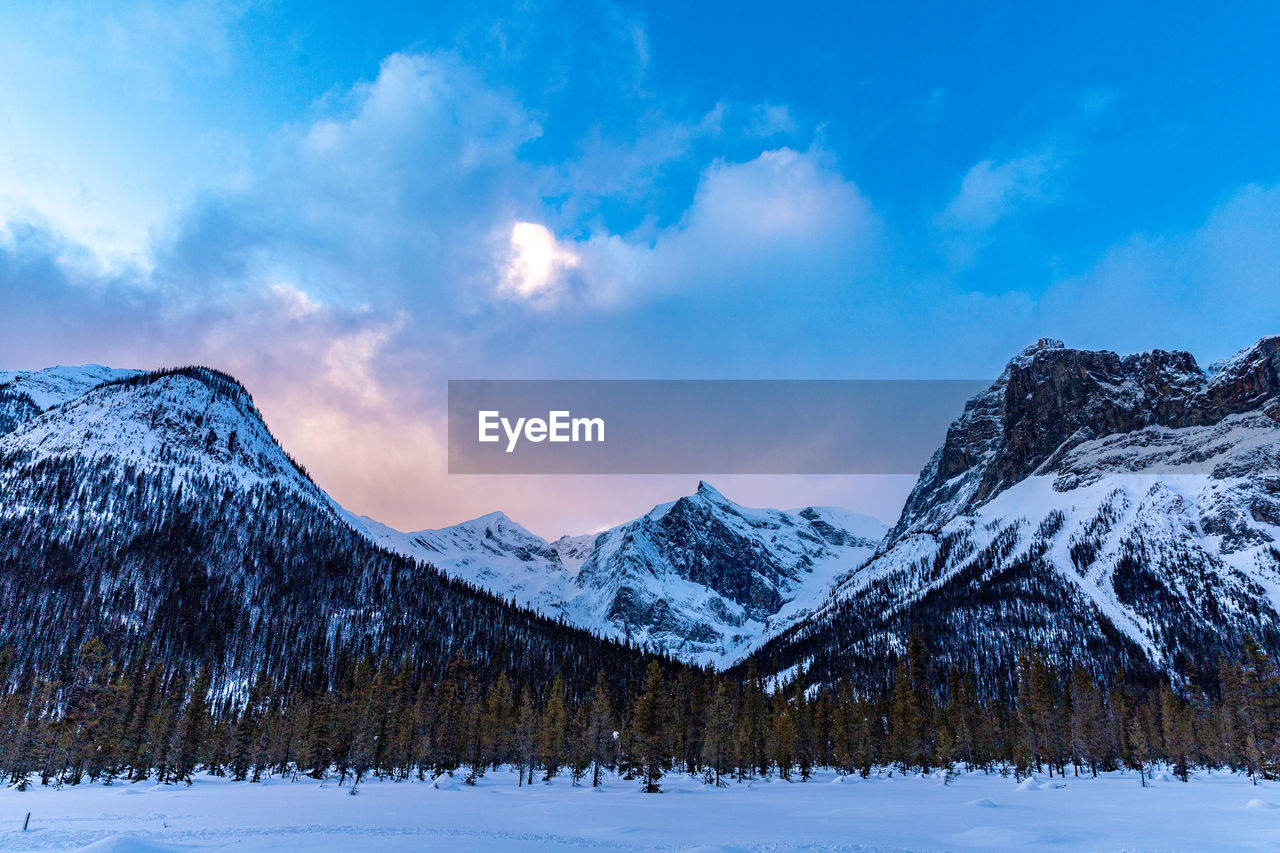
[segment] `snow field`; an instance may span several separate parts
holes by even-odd
[[[154,782],[0,792],[0,849],[18,851],[76,850],[121,853],[197,850],[275,851],[410,850],[560,851],[573,849],[714,851],[987,850],[1273,850],[1280,846],[1280,782],[1251,783],[1247,778],[1224,773],[1198,773],[1187,785],[1160,773],[1143,789],[1134,773],[1109,773],[1098,779],[1038,776],[1030,782],[979,773],[956,774],[946,786],[939,775],[840,777],[824,771],[807,783],[761,780],[717,790],[687,776],[667,776],[664,795],[641,795],[636,784],[613,777],[603,789],[574,788],[567,777],[519,789],[514,773],[503,771],[484,776],[475,787],[444,782],[366,781],[354,797],[333,781],[271,779],[259,785],[200,776],[193,786],[158,786]],[[20,830],[26,812],[32,812],[30,831]]]

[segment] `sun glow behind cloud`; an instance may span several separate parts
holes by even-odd
[[[518,221],[512,225],[509,241],[510,255],[499,291],[507,295],[527,300],[534,300],[551,295],[563,282],[564,271],[580,266],[580,259],[577,254],[562,247],[549,229],[537,223]]]

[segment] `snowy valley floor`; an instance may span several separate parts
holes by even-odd
[[[667,777],[665,795],[641,795],[632,783],[615,780],[599,791],[572,787],[566,779],[519,789],[511,773],[501,772],[455,790],[437,790],[428,783],[366,782],[356,797],[331,782],[273,780],[255,785],[202,777],[192,786],[129,785],[0,791],[0,849],[114,851],[257,850],[487,850],[554,851],[567,849],[729,851],[1050,849],[1059,850],[1280,850],[1280,782],[1251,785],[1247,778],[1201,773],[1188,784],[1160,776],[1143,790],[1135,774],[1111,774],[1098,780],[1037,778],[1033,784],[981,773],[961,775],[944,787],[937,778],[904,777],[840,780],[826,772],[807,783],[760,782],[717,790],[685,777]],[[31,830],[20,831],[26,813],[31,812]]]

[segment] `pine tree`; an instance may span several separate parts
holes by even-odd
[[[584,729],[584,749],[592,768],[592,788],[598,787],[601,782],[601,768],[609,759],[617,734],[614,728],[612,709],[608,685],[603,671],[599,671],[593,690]]]
[[[1019,657],[1018,712],[1025,740],[1026,753],[1038,773],[1043,762],[1047,762],[1051,778],[1055,764],[1061,760],[1061,733],[1056,681],[1043,655],[1033,651],[1025,651]]]
[[[793,725],[795,732],[795,762],[803,781],[807,781],[811,778],[815,762],[815,730],[814,711],[817,704],[808,700],[804,689],[800,689],[794,701]]]
[[[1240,693],[1236,699],[1240,706],[1240,718],[1246,757],[1250,772],[1255,781],[1259,778],[1275,779],[1280,773],[1277,763],[1280,758],[1277,754],[1280,749],[1280,672],[1273,661],[1253,638],[1247,638],[1244,650],[1244,658],[1240,673]]]
[[[735,728],[735,747],[740,780],[755,775],[767,776],[771,762],[767,754],[766,741],[768,721],[766,697],[756,665],[753,659],[749,664],[743,688],[743,696]]]
[[[590,706],[582,705],[569,713],[567,762],[573,787],[578,787],[592,764],[590,752],[586,745],[590,711]]]
[[[1082,763],[1089,767],[1092,776],[1096,778],[1098,772],[1101,748],[1100,693],[1087,671],[1077,665],[1072,671],[1070,687],[1069,747],[1077,776]]]
[[[908,644],[908,654],[898,665],[893,683],[890,718],[890,731],[896,756],[904,771],[913,767],[919,767],[923,773],[928,773],[933,763],[932,722],[932,700],[928,682],[928,652],[919,633],[913,633]]]
[[[544,769],[544,781],[549,781],[557,775],[561,767],[565,763],[568,726],[568,717],[565,702],[563,677],[557,675],[550,688],[548,697],[541,716],[541,724],[538,742],[539,757]]]
[[[1162,743],[1164,755],[1174,763],[1174,773],[1184,782],[1188,782],[1193,739],[1189,710],[1167,683],[1162,683],[1159,691]]]
[[[1109,759],[1107,766],[1113,769],[1120,767],[1132,753],[1129,720],[1132,705],[1123,671],[1117,671],[1111,688],[1108,692],[1104,718],[1106,731],[1106,747]]]
[[[174,780],[191,783],[193,773],[205,751],[209,728],[209,712],[208,697],[211,687],[211,673],[205,666],[200,671],[192,686],[183,709],[172,757],[173,776]]]
[[[526,687],[522,694],[518,715],[514,746],[517,768],[520,775],[520,785],[533,783],[538,737],[538,719],[529,690]]]
[[[790,781],[792,768],[795,762],[796,746],[796,728],[793,716],[794,710],[790,703],[776,696],[770,717],[769,736],[769,751],[776,765],[779,776],[782,780]]]
[[[513,746],[517,712],[514,701],[512,688],[505,672],[500,672],[496,681],[486,698],[484,719],[482,725],[484,754],[490,765],[495,768],[513,761]]]
[[[254,766],[261,734],[260,706],[266,686],[266,673],[260,673],[252,688],[234,727],[231,767],[233,781],[245,781]]]
[[[660,780],[670,767],[669,750],[666,735],[670,718],[667,695],[661,669],[656,659],[650,661],[640,697],[636,701],[632,710],[630,747],[634,754],[634,761],[641,773],[643,791],[647,793],[661,793]]]
[[[943,761],[949,765],[958,762],[973,767],[976,748],[973,730],[974,722],[974,714],[971,707],[973,699],[969,686],[956,666],[951,666],[948,672],[947,703],[942,712],[943,725],[947,732],[949,744],[946,752],[942,755]]]
[[[856,769],[858,746],[858,722],[855,715],[855,701],[850,681],[844,681],[835,689],[832,713],[832,759],[836,767],[844,774],[852,774]]]
[[[312,703],[308,720],[305,741],[306,769],[311,777],[320,780],[325,779],[332,763],[333,753],[331,738],[331,700],[327,694],[319,697]]]
[[[724,786],[723,777],[731,771],[733,750],[733,726],[734,712],[728,679],[719,679],[716,685],[711,704],[707,714],[706,726],[702,738],[702,762],[705,769],[705,781],[718,787]]]
[[[1147,776],[1151,765],[1154,761],[1155,745],[1154,732],[1149,705],[1139,704],[1128,724],[1129,738],[1128,736],[1129,751],[1125,761],[1130,767],[1139,771],[1141,785],[1146,788]]]

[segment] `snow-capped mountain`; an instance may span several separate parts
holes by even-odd
[[[392,551],[439,568],[450,577],[597,634],[635,642],[692,660],[726,662],[806,613],[840,574],[849,572],[871,555],[886,526],[873,519],[827,508],[808,508],[795,512],[747,509],[702,483],[695,494],[658,507],[640,518],[603,533],[545,541],[498,512],[446,529],[403,534],[367,518],[357,518],[337,505],[275,441],[247,392],[234,378],[199,367],[145,373],[87,366],[7,375],[0,394],[14,405],[11,428],[0,438],[0,518],[38,519],[61,535],[110,536],[99,527],[153,524],[155,507],[189,499],[255,511],[266,502],[288,508],[304,524],[339,524]],[[350,604],[375,613],[384,603],[371,599]],[[69,489],[67,498],[50,502],[50,489]],[[41,479],[54,469],[62,472],[56,485]],[[280,548],[296,536],[281,528]]]
[[[1117,666],[1157,668],[1189,680],[1209,680],[1221,652],[1236,650],[1247,634],[1276,650],[1280,639],[1280,338],[1265,338],[1222,364],[1201,369],[1189,353],[1156,351],[1128,356],[1070,349],[1046,339],[1015,357],[990,389],[969,402],[924,470],[898,521],[873,560],[843,581],[809,623],[774,641],[762,654],[772,672],[804,664],[817,678],[852,669],[882,672],[908,632],[919,631],[943,661],[979,668],[990,680],[1002,680],[1020,649],[1035,645],[1065,663],[1080,662],[1104,674]]]
[[[519,677],[542,681],[566,671],[588,684],[597,671],[620,666],[638,675],[645,662],[641,655],[452,580],[429,566],[376,546],[362,526],[328,497],[274,440],[244,387],[219,371],[196,367],[145,373],[113,373],[76,397],[76,383],[53,381],[77,371],[46,370],[34,397],[25,376],[7,398],[21,401],[22,419],[0,438],[0,640],[12,664],[8,677],[20,680],[68,666],[83,643],[97,637],[116,653],[188,673],[207,665],[217,681],[236,691],[260,672],[282,685],[338,679],[363,659],[433,672],[461,653],[471,660],[500,662]]]
[[[7,618],[45,625],[51,614],[74,612],[92,630],[161,623],[194,649],[194,628],[216,634],[223,619],[235,620],[233,652],[243,658],[283,640],[264,625],[283,618],[312,655],[329,642],[346,653],[429,642],[440,656],[458,649],[457,620],[427,624],[430,598],[497,623],[515,618],[545,645],[568,624],[696,661],[729,664],[751,653],[766,673],[804,670],[814,680],[851,672],[882,680],[910,632],[920,631],[938,659],[976,673],[990,690],[1005,686],[1019,650],[1036,645],[1060,663],[1080,662],[1103,676],[1118,667],[1169,671],[1179,679],[1208,681],[1219,654],[1236,652],[1247,634],[1280,651],[1280,338],[1267,338],[1220,364],[1202,369],[1188,353],[1156,351],[1129,356],[1069,349],[1046,339],[1015,357],[991,388],[970,401],[925,469],[891,532],[872,519],[824,507],[786,511],[743,508],[704,483],[693,493],[602,533],[546,541],[499,513],[440,530],[404,534],[340,509],[276,443],[243,387],[229,376],[199,367],[147,373],[88,367],[2,375],[0,423],[0,601],[13,604]],[[481,644],[506,644],[491,628],[471,626],[464,632]],[[540,622],[498,600],[530,608],[559,622]],[[157,530],[181,543],[155,546]],[[425,562],[464,585],[444,581]],[[65,598],[69,577],[79,598]]]
[[[138,376],[143,371],[128,369],[117,369],[94,364],[76,366],[56,366],[34,371],[0,371],[0,392],[8,394],[22,394],[28,397],[35,406],[44,411],[80,396],[95,387],[106,382]]]
[[[734,660],[775,631],[802,618],[824,596],[836,578],[853,570],[870,556],[887,528],[878,520],[839,509],[810,507],[794,512],[742,507],[702,482],[694,494],[656,507],[642,517],[593,536],[564,537],[549,543],[497,512],[453,527],[405,534],[361,518],[371,536],[389,548],[434,563],[452,576],[584,628],[658,648],[685,659],[722,664]]]
[[[175,479],[214,482],[233,481],[242,486],[261,484],[287,485],[324,504],[329,500],[276,442],[245,389],[230,376],[207,368],[185,368],[146,374],[136,371],[114,371],[94,366],[92,370],[55,368],[26,376],[0,388],[1,392],[12,388],[45,405],[40,413],[23,421],[0,439],[0,454],[20,454],[26,465],[53,458],[111,459],[119,463],[165,471]],[[83,387],[97,377],[107,377],[101,382]]]
[[[103,382],[136,376],[141,371],[109,368],[101,365],[90,364],[77,366],[58,366],[35,371],[0,371],[0,435],[10,432],[19,425],[54,407],[80,396]]]

